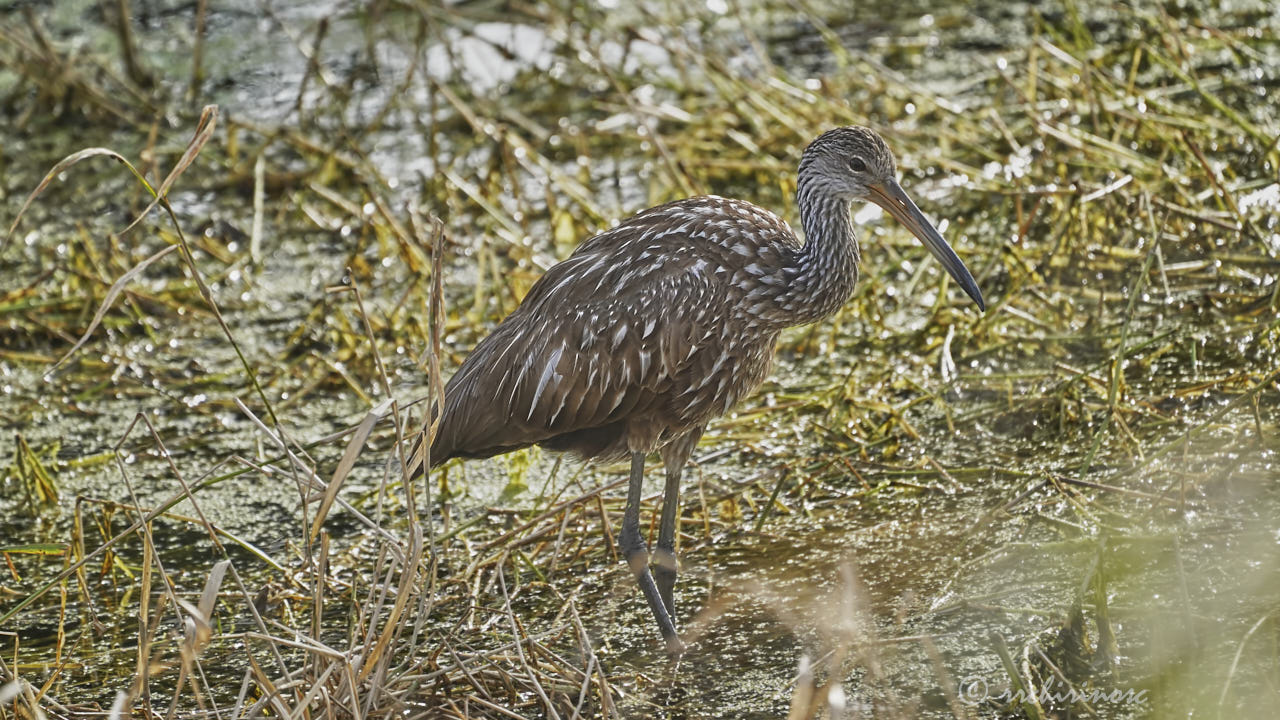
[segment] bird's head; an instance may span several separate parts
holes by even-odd
[[[815,194],[849,203],[860,200],[874,202],[909,229],[931,252],[981,310],[985,310],[984,300],[970,272],[938,231],[919,209],[898,183],[894,156],[881,136],[871,129],[857,126],[848,126],[827,131],[814,140],[804,151],[800,164],[801,200],[803,205],[806,194]]]

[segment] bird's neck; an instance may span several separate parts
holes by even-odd
[[[859,250],[851,220],[849,201],[816,191],[802,178],[797,194],[798,203],[805,240],[803,246],[797,250],[784,270],[779,306],[787,312],[790,326],[817,321],[831,315],[843,305],[851,295],[858,277]]]

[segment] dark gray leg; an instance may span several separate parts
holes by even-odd
[[[703,428],[697,428],[678,438],[661,449],[666,472],[666,480],[660,526],[653,572],[660,595],[673,622],[676,617],[673,595],[673,590],[678,571],[678,562],[675,552],[675,539],[679,502],[680,480],[685,466],[703,432]]]
[[[664,604],[649,568],[648,552],[639,528],[639,508],[641,501],[644,463],[645,459],[644,453],[637,452],[632,454],[632,462],[627,503],[625,508],[620,538],[620,545],[627,563],[634,575],[658,625],[669,652],[673,654],[683,653],[686,647],[679,637],[673,621]]]

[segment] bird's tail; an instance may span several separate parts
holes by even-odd
[[[406,457],[406,478],[412,480],[425,473],[426,448],[428,447],[426,440],[428,433],[427,429],[417,433],[410,451]]]
[[[444,462],[448,457],[439,457],[434,441],[440,428],[440,415],[438,407],[433,405],[429,420],[424,424],[423,429],[415,434],[411,448],[405,457],[405,477],[410,480],[415,479],[420,475],[424,476],[428,471]],[[428,464],[428,447],[431,451]]]

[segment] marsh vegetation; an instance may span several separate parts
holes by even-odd
[[[86,717],[113,711],[151,717],[1076,717],[1269,716],[1280,680],[1280,361],[1280,112],[1280,22],[1270,4],[901,3],[891,7],[739,0],[686,3],[112,2],[74,1],[0,8],[0,227],[12,229],[0,241],[0,558],[0,717]],[[706,192],[749,199],[796,223],[793,193],[798,152],[820,131],[843,123],[875,126],[897,151],[904,184],[973,269],[989,305],[979,314],[905,230],[859,211],[864,271],[854,298],[833,320],[786,333],[772,380],[706,434],[687,475],[680,539],[691,654],[668,662],[615,546],[626,472],[531,452],[445,467],[427,483],[403,483],[400,466],[434,388],[554,261],[621,217],[666,200]]]

